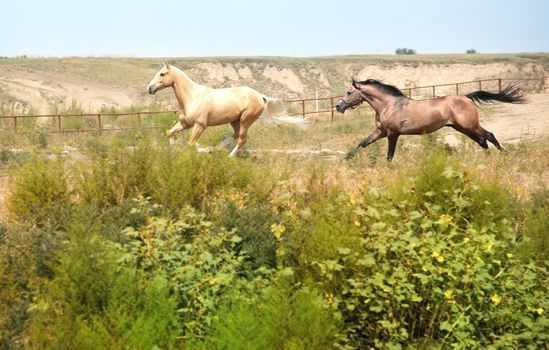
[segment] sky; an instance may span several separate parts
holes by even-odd
[[[283,0],[268,1],[240,0],[215,1],[211,0],[147,0],[0,0],[0,56],[116,56],[161,57],[254,56],[295,56],[299,57],[362,54],[393,54],[397,48],[409,48],[425,54],[463,53],[469,49],[486,53],[549,52],[549,0],[457,0],[451,1],[419,0],[317,0],[313,1]]]

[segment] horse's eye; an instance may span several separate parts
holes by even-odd
[[[161,78],[162,77],[166,75],[166,73],[160,73]]]
[[[350,96],[351,94],[351,92],[347,92],[347,96]]]

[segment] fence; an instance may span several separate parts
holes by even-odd
[[[33,133],[20,126],[21,121],[40,118],[45,119],[54,120],[52,129],[42,130],[42,132],[53,133],[96,132],[142,129],[156,129],[160,126],[143,121],[143,116],[174,114],[178,111],[161,111],[157,112],[147,111],[140,112],[118,113],[60,114],[34,115],[0,115],[0,130],[11,130],[15,133]],[[485,89],[501,91],[507,82],[525,82],[529,90],[536,91],[542,91],[545,87],[547,76],[537,78],[513,79],[488,79],[454,83],[402,88],[402,90],[409,98],[420,99],[433,98],[439,95],[466,93],[475,89],[481,90]],[[302,116],[330,114],[330,121],[334,120],[335,112],[334,108],[336,101],[343,96],[332,96],[327,97],[285,100],[289,107],[289,116]],[[129,126],[121,127],[105,123],[105,118],[119,118],[126,117],[130,118]],[[86,123],[82,123],[77,127],[65,128],[66,124],[71,124],[71,119],[87,119]],[[363,108],[370,108],[368,104],[363,104]],[[314,102],[314,107],[306,108]]]

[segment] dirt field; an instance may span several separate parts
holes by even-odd
[[[532,95],[528,96],[529,103],[522,105],[497,104],[497,112],[484,123],[485,128],[497,135],[498,139],[506,143],[512,143],[517,142],[522,138],[532,138],[549,135],[549,93]]]

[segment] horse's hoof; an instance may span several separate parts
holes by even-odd
[[[166,131],[165,134],[165,136],[169,138],[171,136],[169,131]]]

